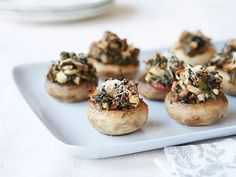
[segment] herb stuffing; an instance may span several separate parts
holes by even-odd
[[[109,64],[126,65],[130,65],[130,64],[134,65],[138,65],[138,60],[139,50],[138,48],[134,48],[133,46],[128,44],[126,39],[121,39],[115,34],[111,32],[107,31],[104,35],[102,39],[96,42],[93,42],[90,48],[89,53],[89,57],[98,61],[104,64]]]
[[[187,55],[191,57],[193,57],[200,54],[204,53],[208,48],[211,44],[210,42],[210,38],[207,37],[203,35],[201,31],[191,32],[185,31],[183,32],[182,32],[180,36],[179,41],[176,46],[176,49],[182,49],[185,55]]]
[[[78,54],[66,52],[62,52],[60,55],[60,60],[50,66],[48,71],[47,78],[49,80],[52,82],[60,84],[73,84],[78,85],[83,81],[95,82],[97,80],[95,75],[96,71],[94,67],[91,64],[87,63],[87,57],[83,54],[82,53]]]
[[[219,95],[221,82],[222,82],[222,78],[217,71],[216,71],[214,66],[204,67],[200,65],[193,67],[189,65],[179,73],[175,75],[177,80],[172,84],[173,97],[171,101],[180,101],[184,103],[188,103],[191,104],[203,102],[209,99],[214,99]]]
[[[211,62],[210,61],[208,65],[213,65],[217,67],[215,68],[222,70],[230,75],[230,79],[229,81],[234,84],[236,84],[236,40],[231,40],[227,42],[220,53],[218,53],[214,59]]]
[[[101,86],[91,90],[90,93],[90,100],[98,109],[109,110],[120,110],[129,109],[137,107],[140,103],[140,101],[137,84],[133,81],[125,79],[121,80],[113,79],[115,80],[109,79],[102,83]]]
[[[146,73],[144,78],[145,82],[149,83],[153,88],[165,90],[168,89],[170,89],[175,77],[175,73],[179,70],[184,67],[184,63],[183,62],[178,60],[172,53],[167,53],[167,55],[161,55],[160,53],[156,53],[153,57],[146,62]]]

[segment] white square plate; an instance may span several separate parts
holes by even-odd
[[[13,75],[18,88],[29,105],[43,123],[54,136],[61,142],[60,144],[70,153],[79,157],[92,159],[97,158],[102,158],[115,156],[161,148],[167,146],[180,144],[236,134],[236,111],[235,107],[236,103],[236,97],[228,96],[229,104],[229,108],[225,117],[215,124],[211,126],[190,127],[179,124],[169,117],[165,110],[164,104],[161,102],[150,101],[145,99],[143,100],[149,105],[149,119],[142,129],[134,133],[122,136],[109,136],[101,134],[91,127],[87,119],[87,110],[88,102],[86,101],[79,103],[68,104],[59,102],[48,95],[44,88],[44,81],[48,66],[51,63],[39,63],[35,64],[31,64],[18,66],[14,68]],[[164,51],[163,50],[152,50],[142,52],[140,57],[141,61],[145,60],[151,56],[155,51]],[[217,46],[222,46],[220,42]]]

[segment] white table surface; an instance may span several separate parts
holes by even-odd
[[[90,43],[94,40],[99,39],[105,30],[111,30],[123,37],[127,37],[135,45],[142,49],[155,48],[171,45],[183,29],[191,29],[189,30],[201,29],[215,40],[227,39],[236,37],[235,9],[236,1],[210,0],[199,1],[179,0],[138,1],[132,0],[128,1],[122,0],[118,0],[113,10],[108,14],[92,19],[70,23],[44,24],[36,24],[0,19],[0,58],[1,63],[0,80],[0,90],[1,94],[0,101],[0,177],[24,177],[28,176],[33,177],[83,177],[88,177],[101,176],[105,177],[118,176],[135,177],[143,176],[163,176],[153,162],[153,158],[158,155],[163,157],[163,150],[157,150],[136,154],[113,158],[97,160],[84,160],[72,157],[59,150],[55,142],[54,138],[40,122],[25,102],[17,90],[12,80],[11,71],[14,65],[31,62],[46,61],[58,58],[60,51],[65,50],[86,52]]]

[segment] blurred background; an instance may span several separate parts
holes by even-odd
[[[172,1],[168,0],[160,0],[156,1],[146,0],[133,0],[127,1],[123,0],[109,1],[104,1],[110,5],[105,5],[106,7],[96,14],[93,8],[90,9],[91,13],[87,13],[87,17],[90,15],[94,17],[83,18],[83,12],[79,15],[75,13],[64,15],[62,8],[77,7],[76,4],[83,5],[99,2],[99,0],[93,0],[83,1],[77,0],[61,1],[54,1],[24,0],[11,0],[7,1],[3,0],[1,7],[0,38],[1,39],[0,48],[5,48],[1,52],[6,52],[8,56],[16,61],[20,59],[15,59],[16,52],[22,61],[45,60],[47,61],[58,56],[59,52],[63,50],[79,51],[86,52],[91,42],[100,38],[105,30],[110,30],[121,36],[122,38],[127,37],[130,42],[142,49],[155,48],[172,45],[177,39],[180,32],[185,29],[191,30],[200,29],[215,40],[227,39],[235,36],[235,25],[233,21],[235,15],[234,8],[236,3],[232,0],[206,0],[202,1],[192,0],[176,0]],[[43,7],[52,7],[51,14],[43,11]],[[72,11],[84,11],[79,8]],[[53,11],[53,8],[59,8]],[[9,2],[8,6],[5,2]],[[41,10],[41,14],[37,12]],[[8,55],[13,54],[13,56]]]
[[[132,155],[124,157],[115,158],[112,163],[108,160],[102,160],[98,163],[89,161],[85,164],[83,160],[77,160],[70,157],[58,155],[53,144],[54,137],[51,136],[26,104],[15,87],[11,74],[12,69],[16,64],[56,60],[62,50],[78,52],[86,52],[92,41],[100,39],[104,31],[109,30],[117,34],[122,38],[128,38],[128,41],[143,50],[154,48],[170,47],[177,39],[181,30],[194,30],[199,29],[216,41],[228,39],[236,37],[235,11],[236,1],[230,0],[206,0],[202,1],[196,0],[117,0],[113,1],[93,0],[54,0],[50,1],[44,0],[0,0],[0,50],[1,64],[0,79],[1,85],[0,90],[1,94],[0,107],[0,176],[45,176],[95,176],[99,174],[104,176],[110,176],[111,172],[117,176],[131,174],[135,171],[141,176],[152,176],[154,165],[152,159],[149,155],[154,152],[143,153],[142,158],[138,156]],[[131,156],[130,161],[132,165],[127,164],[127,159]],[[90,169],[87,170],[88,165]]]

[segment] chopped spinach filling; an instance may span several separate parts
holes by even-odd
[[[139,49],[133,47],[127,43],[126,39],[121,39],[115,34],[110,32],[106,32],[101,40],[92,44],[90,48],[89,53],[90,58],[96,59],[98,61],[104,64],[128,65],[132,64],[133,65],[137,65],[139,64],[138,57],[139,53]]]

